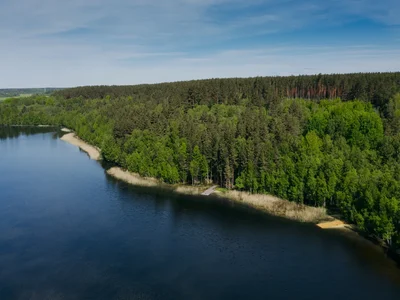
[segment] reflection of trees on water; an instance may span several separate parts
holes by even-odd
[[[46,127],[24,126],[7,126],[1,127],[0,125],[0,139],[13,139],[17,138],[22,135],[28,136],[36,134],[50,133],[54,133],[52,136],[53,139],[56,139],[60,136],[56,127]]]
[[[186,219],[188,215],[195,220],[198,217],[206,217],[215,224],[219,224],[220,227],[224,227],[226,218],[233,220],[247,219],[251,218],[254,223],[268,223],[273,221],[277,222],[293,224],[293,221],[283,220],[277,217],[266,215],[259,211],[214,195],[207,196],[197,195],[189,195],[181,194],[172,189],[160,187],[149,187],[132,185],[117,179],[105,172],[105,177],[109,187],[118,192],[119,197],[117,198],[122,211],[128,211],[135,208],[135,202],[139,202],[144,205],[151,206],[155,214],[163,212],[170,216],[171,226],[175,228],[180,227]],[[105,170],[112,165],[103,161],[102,165]]]

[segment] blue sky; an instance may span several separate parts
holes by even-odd
[[[221,0],[6,0],[0,0],[0,88],[15,87],[71,86],[101,84],[135,84],[205,78],[353,72],[380,71],[400,71],[400,1],[396,0]]]

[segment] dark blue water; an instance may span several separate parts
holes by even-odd
[[[324,231],[309,225],[304,225],[257,214],[227,204],[168,194],[161,191],[135,188],[107,176],[103,167],[73,146],[59,140],[56,133],[46,133],[47,129],[28,130],[0,128],[0,299],[96,299],[336,299],[400,299],[400,270],[377,249],[357,240],[351,239],[334,231]]]

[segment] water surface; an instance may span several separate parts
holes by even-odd
[[[314,227],[254,213],[221,202],[205,201],[193,197],[172,195],[152,189],[135,188],[108,176],[100,163],[92,160],[77,148],[58,139],[58,135],[47,128],[33,129],[16,128],[8,129],[2,128],[0,135],[0,299],[96,299],[318,299],[400,299],[400,270],[379,251],[357,240],[350,239],[335,231],[324,231]]]

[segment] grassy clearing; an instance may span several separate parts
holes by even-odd
[[[219,187],[215,189],[217,190],[216,191],[221,193],[225,193],[224,194],[228,192],[229,190],[225,188]]]
[[[33,95],[31,94],[19,94],[18,96],[14,96],[0,97],[0,101],[3,101],[7,99],[14,98],[25,98],[30,97]]]

